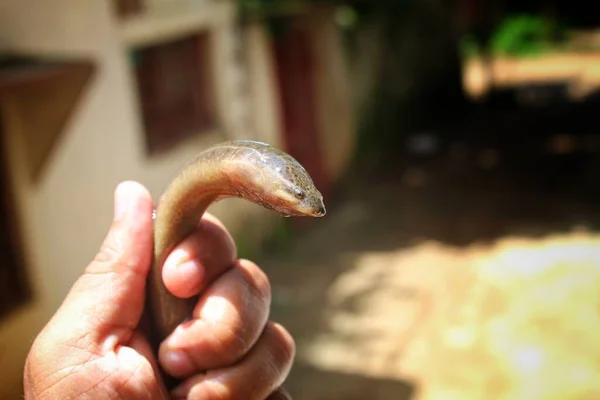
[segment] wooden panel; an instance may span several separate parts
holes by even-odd
[[[309,33],[302,25],[292,23],[277,33],[274,37],[274,49],[281,106],[283,118],[285,145],[287,151],[303,165],[312,177],[316,185],[326,199],[330,193],[331,185],[323,160],[323,154],[320,144],[320,131],[317,119],[315,81],[315,61],[312,51]]]

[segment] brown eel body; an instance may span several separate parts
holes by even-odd
[[[155,212],[154,227],[154,258],[148,278],[147,291],[147,310],[155,348],[163,340],[181,323],[190,317],[197,298],[181,299],[171,294],[164,285],[162,278],[162,266],[167,256],[174,248],[195,230],[200,219],[208,207],[214,202],[227,197],[238,197],[252,202],[285,216],[307,216],[320,217],[326,214],[323,199],[306,170],[291,156],[265,143],[245,140],[238,140],[219,144],[204,151],[183,167],[161,196]]]

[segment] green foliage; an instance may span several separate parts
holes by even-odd
[[[492,52],[495,54],[508,55],[535,55],[547,51],[550,46],[550,40],[552,31],[554,27],[551,22],[541,17],[527,14],[521,14],[508,17],[501,24],[491,41]]]
[[[254,259],[258,252],[257,246],[252,244],[248,241],[246,236],[240,234],[238,235],[234,235],[234,241],[236,245],[237,250],[237,254],[239,258],[250,259],[250,260]]]
[[[264,248],[268,251],[275,251],[284,250],[289,243],[294,234],[294,230],[290,223],[290,220],[288,219],[279,218],[275,225],[275,227],[266,241]]]
[[[563,24],[555,22],[541,16],[526,14],[515,14],[507,17],[502,21],[490,39],[489,48],[490,52],[495,55],[506,56],[517,56],[522,57],[539,55],[557,46],[557,39],[564,35],[566,28]],[[474,35],[467,35],[461,41],[460,46],[461,54],[465,57],[471,57],[480,53],[483,43],[478,43]]]
[[[234,241],[236,245],[238,253],[238,257],[248,259],[256,259],[262,252],[275,252],[284,251],[289,243],[294,234],[294,230],[289,219],[281,218],[277,218],[275,225],[267,237],[258,242],[255,238],[249,237],[248,232],[252,231],[249,229],[241,229],[239,233],[234,233]]]
[[[341,28],[346,29],[350,29],[356,26],[359,18],[357,11],[353,8],[347,5],[343,5],[338,7],[335,13],[335,18],[336,22]]]

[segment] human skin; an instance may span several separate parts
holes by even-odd
[[[237,259],[235,243],[222,224],[211,215],[205,214],[199,222],[197,230],[173,250],[164,264],[163,275],[165,284],[174,295],[184,297],[200,294],[192,319],[182,324],[161,344],[159,354],[160,364],[167,373],[181,380],[181,384],[168,392],[157,367],[158,362],[140,325],[144,303],[146,279],[152,257],[152,212],[154,205],[148,190],[136,182],[123,182],[115,190],[115,218],[97,255],[74,284],[61,306],[36,338],[27,357],[24,373],[25,399],[188,399],[217,400],[238,399],[255,400],[291,398],[280,386],[288,375],[295,353],[294,341],[283,327],[268,320],[271,295],[268,278],[252,261]]]

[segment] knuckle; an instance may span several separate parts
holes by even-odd
[[[288,331],[280,325],[271,322],[267,325],[266,334],[266,338],[269,342],[269,346],[271,355],[271,361],[274,367],[283,372],[288,370],[295,356],[296,348],[294,340]]]
[[[87,272],[92,273],[106,272],[108,270],[113,270],[112,265],[124,263],[126,259],[124,256],[125,251],[123,241],[118,234],[119,233],[115,226],[111,227],[109,236],[105,239],[95,256],[91,264],[87,267]]]
[[[236,399],[235,394],[230,391],[226,386],[218,384],[217,382],[213,382],[197,379],[197,382],[188,383],[186,390],[179,390],[174,394],[173,398],[177,400],[182,399],[213,400],[232,400]]]
[[[199,240],[200,247],[207,247],[213,249],[210,253],[224,259],[223,262],[231,263],[235,260],[237,253],[237,249],[234,241],[232,237],[222,224],[209,221],[203,219],[200,223],[196,232],[196,236]]]
[[[104,242],[94,258],[93,263],[95,265],[101,265],[112,264],[119,260],[121,252],[115,247],[113,243]]]
[[[175,345],[165,344],[165,351],[176,348],[186,352],[193,365],[195,370],[201,370],[219,368],[230,366],[234,364],[244,357],[252,345],[247,335],[237,327],[227,326],[225,324],[213,325],[214,324],[207,325],[203,322],[199,322],[198,329],[193,329],[185,333],[184,345]]]
[[[86,268],[85,273],[91,275],[102,274],[126,271],[133,271],[137,273],[137,268],[141,258],[132,256],[130,249],[128,247],[127,238],[122,235],[118,232],[113,232],[102,244],[91,263]]]
[[[256,299],[268,306],[270,304],[271,296],[271,287],[270,282],[267,276],[257,265],[250,261],[246,260],[240,260],[239,266],[246,284]]]
[[[243,357],[248,351],[252,344],[248,339],[248,335],[247,330],[243,329],[228,328],[224,326],[214,333],[214,344],[213,349],[215,356],[221,359],[221,365],[229,365],[233,364]]]

